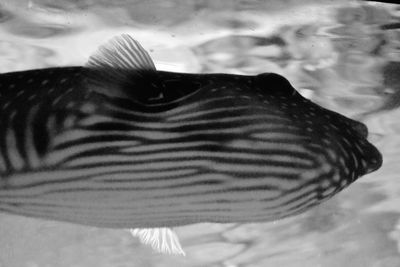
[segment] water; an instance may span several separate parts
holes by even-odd
[[[116,1],[94,0],[55,1],[47,0],[1,0],[0,5],[0,72],[5,72],[38,68],[84,64],[92,52],[107,39],[121,33],[129,33],[141,42],[150,53],[158,69],[187,72],[220,72],[246,74],[273,72],[284,74],[303,95],[324,106],[351,117],[363,120],[369,127],[371,141],[383,152],[384,164],[380,170],[362,178],[328,202],[300,216],[266,224],[201,224],[178,227],[176,231],[186,252],[186,257],[161,255],[142,245],[126,231],[94,228],[8,215],[0,213],[0,267],[92,266],[225,266],[297,266],[349,266],[400,267],[400,167],[398,163],[400,156],[400,108],[400,33],[399,26],[400,6],[369,2],[347,1],[264,1],[180,0],[170,1],[120,0]]]

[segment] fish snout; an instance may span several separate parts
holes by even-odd
[[[368,128],[364,123],[354,120],[350,120],[351,126],[356,133],[359,137],[365,140],[365,144],[362,147],[362,158],[364,163],[361,171],[363,175],[373,172],[381,167],[383,162],[382,155],[378,149],[372,144],[367,140],[369,132],[368,133]]]
[[[381,167],[383,162],[382,155],[378,149],[371,143],[368,140],[369,131],[367,126],[363,123],[343,116],[345,122],[344,126],[348,128],[348,133],[351,133],[348,137],[351,141],[350,143],[354,144],[354,155],[356,159],[357,163],[354,167],[357,169],[357,173],[361,176],[372,172],[377,170]]]
[[[364,174],[367,174],[377,170],[381,167],[383,163],[383,159],[382,155],[376,147],[371,144],[369,144],[369,146],[366,150],[364,156],[364,157],[366,161],[366,166],[364,169]]]

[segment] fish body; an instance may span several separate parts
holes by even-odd
[[[101,47],[84,67],[57,68],[0,74],[0,211],[23,215],[109,228],[151,228],[170,227],[202,222],[230,223],[235,222],[261,222],[275,220],[303,212],[333,196],[361,176],[378,169],[382,163],[382,157],[378,150],[367,141],[368,132],[365,125],[322,107],[301,96],[284,77],[270,72],[256,75],[194,74],[157,71],[147,53],[129,36],[123,35]]]

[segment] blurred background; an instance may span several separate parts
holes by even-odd
[[[68,0],[0,0],[0,73],[46,67],[83,65],[98,46],[113,36],[123,33],[131,34],[149,51],[158,69],[183,72],[219,72],[241,74],[257,74],[263,72],[274,72],[284,75],[305,96],[325,107],[362,121],[369,126],[370,140],[383,152],[384,164],[380,170],[364,177],[324,204],[298,217],[262,224],[199,224],[176,228],[177,233],[186,252],[186,257],[162,255],[141,244],[125,230],[109,230],[0,214],[0,267],[48,267],[95,266],[99,267],[150,266],[190,266],[253,267],[260,266],[395,267],[400,266],[400,17],[400,5],[360,1],[266,0]]]

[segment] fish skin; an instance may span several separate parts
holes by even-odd
[[[38,154],[37,156],[41,158],[47,154],[51,142],[51,138],[59,132],[65,131],[67,127],[62,124],[70,118],[84,116],[80,108],[87,105],[90,93],[84,89],[82,82],[83,67],[68,67],[64,68],[54,68],[24,71],[19,72],[0,74],[0,135],[4,137],[0,139],[0,146],[3,153],[6,153],[6,144],[4,136],[6,135],[6,129],[12,128],[15,132],[15,138],[18,145],[17,149],[24,162],[24,166],[19,169],[13,167],[8,158],[3,156],[7,166],[4,170],[0,168],[0,174],[9,174],[18,171],[29,171],[35,169],[30,166],[27,154],[32,151]],[[26,149],[26,123],[32,111],[36,113],[35,118],[32,118],[32,134],[35,141],[31,149]],[[51,130],[46,128],[50,114],[54,119],[54,124]]]
[[[29,216],[109,228],[169,227],[202,222],[259,222],[275,220],[303,212],[328,199],[362,176],[378,169],[382,164],[382,155],[367,139],[368,131],[365,125],[332,111],[323,108],[301,96],[284,77],[269,72],[254,76],[223,74],[193,74],[158,71],[147,71],[139,75],[134,74],[126,84],[119,84],[121,92],[113,94],[112,80],[87,67],[69,67],[0,74],[0,211]]]

